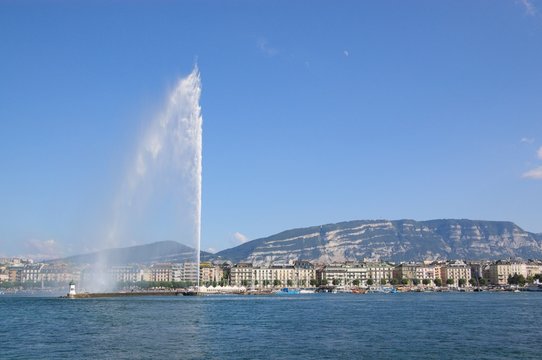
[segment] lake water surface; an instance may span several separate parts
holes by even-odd
[[[542,333],[542,293],[402,293],[398,294],[327,294],[276,296],[147,297],[99,299],[70,299],[0,296],[0,359],[56,359],[60,358],[125,359],[149,358],[208,359],[481,359],[542,359],[541,337]]]

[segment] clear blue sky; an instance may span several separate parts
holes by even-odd
[[[286,229],[356,219],[403,219],[464,218],[513,221],[528,231],[542,232],[542,149],[542,43],[542,0],[533,0],[397,1],[190,1],[87,2],[81,1],[0,1],[0,255],[76,253],[97,248],[96,231],[107,222],[107,213],[142,130],[157,112],[177,80],[191,71],[196,58],[201,71],[203,90],[201,102],[204,121],[202,248],[225,249],[243,240],[270,235]]]

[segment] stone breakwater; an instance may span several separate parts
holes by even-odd
[[[152,291],[154,292],[148,291],[150,292],[121,292],[99,293],[80,293],[72,295],[66,295],[61,297],[64,298],[77,299],[94,298],[124,297],[149,296],[174,296],[183,295],[183,291]]]

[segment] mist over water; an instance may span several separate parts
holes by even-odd
[[[151,121],[145,131],[133,157],[121,186],[113,203],[111,221],[102,248],[112,248],[168,240],[176,241],[194,248],[193,262],[199,265],[201,226],[202,150],[202,117],[199,103],[201,91],[200,74],[197,65],[187,77],[180,79],[169,95],[161,113]],[[88,289],[95,291],[106,291],[112,287],[107,272],[107,259],[99,259],[91,284],[83,285]]]

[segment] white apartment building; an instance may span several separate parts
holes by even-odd
[[[248,263],[241,263],[233,266],[230,271],[230,281],[232,286],[248,286],[258,288],[277,287],[286,286],[303,287],[310,286],[311,279],[315,279],[315,269],[311,263],[304,261],[298,261],[288,264],[274,264],[268,267],[263,266],[259,267],[254,267]]]
[[[126,265],[122,266],[113,266],[109,269],[109,273],[113,281],[120,282],[135,282],[144,281],[146,278],[145,273],[145,269],[138,265]]]

